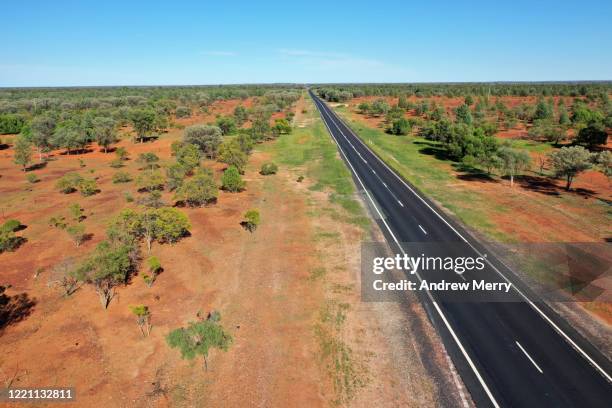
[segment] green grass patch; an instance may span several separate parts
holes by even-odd
[[[346,108],[341,107],[336,110],[364,142],[392,168],[421,191],[455,214],[462,222],[484,233],[490,238],[505,241],[513,241],[513,237],[500,232],[490,220],[492,215],[504,212],[502,208],[492,207],[485,196],[461,187],[452,169],[458,164],[444,158],[440,153],[439,144],[416,136],[400,136],[390,135],[379,129],[369,127],[350,119]]]
[[[313,183],[310,187],[310,191],[329,192],[329,202],[340,206],[345,211],[339,212],[335,211],[331,214],[332,218],[356,225],[366,229],[369,225],[369,219],[366,215],[364,209],[355,197],[356,190],[350,173],[346,166],[339,157],[337,149],[311,102],[308,98],[309,112],[311,124],[302,128],[294,128],[292,133],[280,136],[275,143],[261,145],[257,147],[272,154],[275,162],[285,166],[302,169],[305,178]]]

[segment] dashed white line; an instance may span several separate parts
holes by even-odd
[[[541,374],[543,374],[543,372],[542,370],[529,354],[526,351],[518,341],[515,341],[516,344],[530,361]]]
[[[404,204],[399,200],[397,200],[400,206],[404,207]]]
[[[426,292],[438,314],[441,318],[464,357],[480,383],[492,404],[496,408],[500,407],[490,390],[477,368],[442,311],[430,292],[427,289]],[[402,254],[406,254],[389,226],[360,178],[342,148],[336,140],[326,120],[322,119],[331,136],[338,146],[340,152],[356,177],[380,218],[383,223]],[[343,136],[344,134],[333,120],[330,120]],[[323,110],[317,105],[320,113],[324,118]],[[421,283],[422,279],[418,273],[416,273],[417,278]]]
[[[427,235],[427,233],[425,229],[419,224],[420,225],[418,225],[422,232]]]
[[[608,382],[612,382],[612,376],[609,374],[598,364],[572,339],[555,323],[530,299],[518,288],[513,283],[512,287],[548,324],[558,333],[579,353],[597,370],[606,378]],[[373,153],[361,139],[347,126],[349,131],[361,145],[368,149],[379,162],[388,169],[390,173],[394,176],[440,219],[465,242],[479,255],[483,256],[478,250],[443,217],[413,189],[381,159]],[[493,269],[499,275],[508,283],[512,283],[491,261],[484,259]],[[334,124],[345,138],[347,137],[334,122]],[[397,163],[398,160],[392,156]],[[504,262],[499,260],[502,264]]]

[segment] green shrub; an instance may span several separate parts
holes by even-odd
[[[147,259],[148,268],[150,275],[146,273],[143,276],[143,280],[148,287],[151,287],[155,281],[158,274],[162,271],[162,267],[160,262],[158,258],[154,256],[152,256]]]
[[[34,184],[40,181],[36,174],[32,173],[28,173],[27,175],[26,173],[26,179],[29,183]]]
[[[265,175],[267,175],[276,174],[278,170],[278,166],[276,164],[272,163],[264,163],[261,168],[260,173],[260,174]]]
[[[207,357],[210,348],[218,348],[224,351],[227,350],[232,341],[231,335],[225,331],[221,325],[216,321],[209,319],[204,321],[190,322],[186,328],[178,328],[169,333],[165,340],[171,348],[178,348],[183,359],[193,360],[196,356],[201,355],[204,360],[204,366],[207,370]]]
[[[15,232],[20,229],[22,225],[20,221],[15,219],[10,219],[5,222],[4,222],[0,228],[1,230],[6,231]]]
[[[190,117],[192,113],[191,109],[189,107],[185,106],[178,106],[175,113],[177,118],[181,118]]]
[[[77,173],[67,173],[58,180],[56,186],[61,192],[66,194],[71,193],[77,190],[80,184],[84,178]]]
[[[222,188],[227,191],[232,192],[238,192],[243,190],[245,186],[245,182],[243,181],[237,168],[232,165],[227,168],[224,172],[222,176]]]
[[[132,181],[132,179],[128,172],[118,172],[114,174],[112,178],[112,182],[115,184],[122,183],[126,183]]]
[[[211,174],[203,170],[200,170],[191,178],[183,182],[177,190],[176,189],[175,199],[183,202],[189,206],[195,207],[215,202],[218,195],[218,188]]]
[[[258,226],[260,223],[260,216],[259,211],[255,209],[252,209],[245,212],[243,221],[241,223],[244,228],[251,232],[255,231],[255,230]]]
[[[89,196],[96,194],[98,191],[98,187],[95,179],[82,179],[77,188],[81,194],[82,195],[86,197]]]

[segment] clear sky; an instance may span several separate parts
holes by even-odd
[[[0,86],[143,85],[296,82],[390,82],[558,80],[612,80],[612,1],[538,1],[426,1],[259,1],[122,1],[6,1],[0,8]]]

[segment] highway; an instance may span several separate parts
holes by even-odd
[[[531,294],[509,269],[491,254],[487,252],[487,265],[498,281],[512,282],[513,286],[505,301],[489,302],[456,302],[440,299],[436,293],[429,293],[421,299],[446,348],[477,406],[514,407],[612,407],[612,383],[610,362],[554,312]],[[392,250],[403,254],[402,242],[460,242],[476,256],[484,254],[486,249],[457,223],[446,216],[430,201],[381,161],[324,102],[309,91],[326,126],[353,175],[358,189],[363,191]],[[456,280],[461,277],[453,272],[446,275],[435,274],[428,279]],[[478,272],[468,272],[462,279],[478,279]]]

